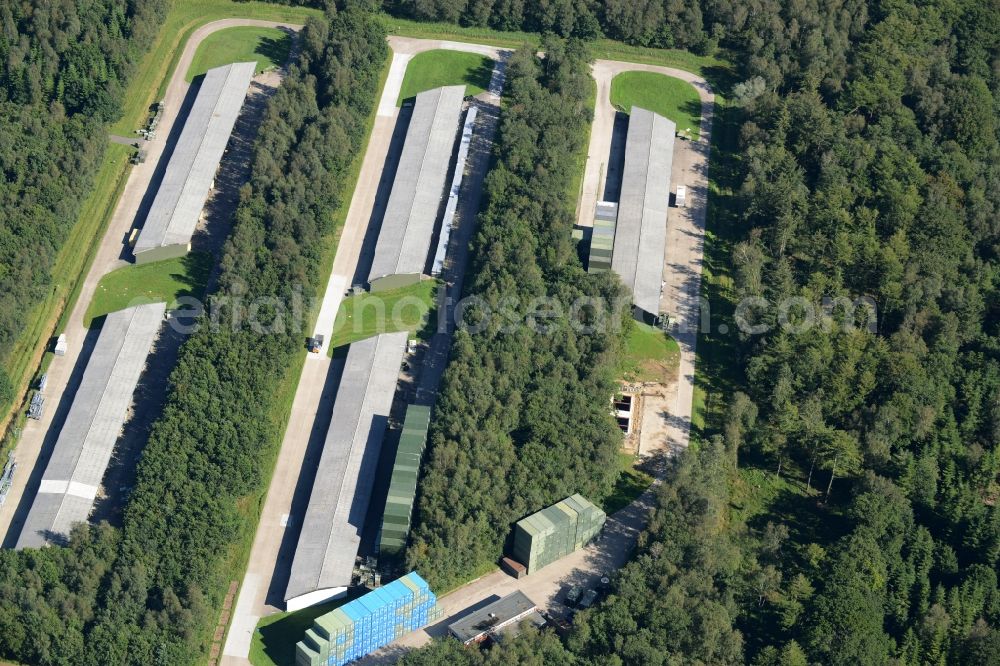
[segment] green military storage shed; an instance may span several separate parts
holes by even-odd
[[[588,263],[588,272],[595,273],[611,270],[618,206],[615,202],[598,202],[596,209],[591,236]]]
[[[405,417],[388,490],[379,543],[380,554],[393,556],[401,552],[405,546],[409,531],[416,491],[421,459],[426,443],[430,417],[430,407],[419,405],[409,405]]]
[[[578,494],[574,495],[525,518],[515,524],[512,555],[513,559],[524,565],[530,574],[584,546],[600,531],[606,519],[606,513]]]

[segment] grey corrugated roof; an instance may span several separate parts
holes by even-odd
[[[163,178],[134,248],[134,254],[160,247],[188,244],[194,232],[244,100],[256,66],[254,61],[229,65],[208,70],[172,154]]]
[[[349,348],[334,405],[331,420],[293,560],[285,597],[286,601],[315,591],[349,586],[364,524],[380,450],[409,334],[405,331],[380,335],[353,343]]]
[[[620,198],[615,233],[612,268],[632,291],[634,304],[649,313],[658,315],[666,238],[666,228],[675,127],[673,122],[648,110],[633,107],[630,115]]]
[[[391,275],[422,274],[427,263],[432,238],[445,188],[447,173],[457,135],[466,86],[449,86],[426,91],[417,96],[389,199],[387,203],[368,281]]]
[[[132,396],[164,317],[166,304],[158,303],[137,306],[109,314],[106,318],[41,481],[38,491],[18,540],[16,548],[41,547],[51,536],[67,536],[73,524],[87,519],[128,412]]]

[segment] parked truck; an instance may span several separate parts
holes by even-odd
[[[318,354],[322,351],[324,340],[324,336],[318,334],[314,337],[307,339],[307,347],[309,352]]]
[[[675,202],[675,206],[679,208],[684,208],[686,205],[686,186],[678,186],[676,190]]]

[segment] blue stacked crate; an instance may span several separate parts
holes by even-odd
[[[296,646],[296,666],[339,666],[377,650],[409,632],[421,628],[438,617],[439,613],[435,596],[426,583],[415,571],[315,619],[313,626]]]
[[[357,650],[360,645],[362,631],[363,613],[360,613],[355,600],[341,608],[351,621],[348,644],[342,658],[345,662],[354,659],[357,655]],[[339,660],[330,662],[330,666],[337,666],[343,662]]]

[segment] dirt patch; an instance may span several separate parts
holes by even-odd
[[[636,364],[633,376],[647,386],[664,386],[672,383],[676,380],[679,363],[679,354],[670,354],[666,357],[659,359],[644,359]]]
[[[662,361],[649,361],[647,365],[650,372],[655,372],[665,379],[661,382],[622,382],[619,389],[622,394],[632,396],[633,405],[631,433],[624,438],[622,450],[645,458],[669,453],[669,428],[671,416],[670,406],[677,391],[677,368],[676,357]]]
[[[641,419],[643,426],[639,434],[639,440],[638,455],[645,457],[653,456],[665,452],[668,442],[669,404],[666,390],[643,394]]]

